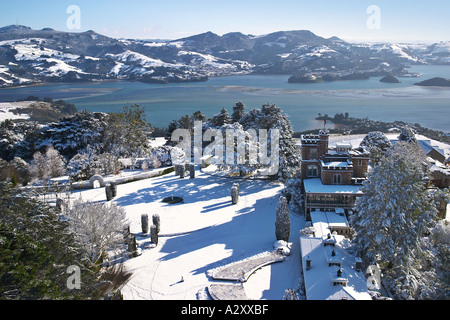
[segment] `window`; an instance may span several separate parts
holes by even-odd
[[[308,165],[307,168],[307,177],[318,177],[318,169],[317,165]]]
[[[341,174],[335,174],[333,177],[333,183],[336,184],[341,184]]]

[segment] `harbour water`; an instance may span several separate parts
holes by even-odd
[[[261,107],[265,103],[276,104],[287,114],[295,131],[300,131],[322,127],[323,123],[313,119],[320,113],[332,116],[337,113],[349,113],[351,117],[368,118],[373,120],[390,121],[400,120],[405,122],[418,123],[425,127],[450,132],[450,88],[424,87],[415,86],[414,83],[434,77],[450,78],[450,66],[424,66],[413,66],[409,71],[423,74],[418,78],[399,77],[400,83],[383,83],[379,81],[381,77],[373,77],[368,80],[357,80],[315,83],[311,84],[288,83],[289,75],[246,75],[212,78],[205,82],[173,84],[152,84],[124,81],[107,81],[95,83],[59,83],[17,88],[8,88],[0,89],[0,101],[12,101],[32,95],[42,98],[47,97],[65,100],[75,104],[78,110],[109,112],[119,111],[125,105],[138,104],[145,109],[147,120],[155,127],[165,127],[173,120],[200,110],[208,117],[218,113],[224,106],[231,115],[233,105],[241,100],[248,110]]]

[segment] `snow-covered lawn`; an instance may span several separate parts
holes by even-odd
[[[208,277],[208,271],[267,251],[272,251],[275,239],[275,212],[279,193],[284,185],[278,183],[261,180],[244,180],[220,177],[197,171],[195,179],[181,179],[173,173],[164,176],[118,185],[118,195],[113,201],[125,209],[130,223],[131,232],[136,234],[138,245],[142,250],[142,255],[125,261],[125,268],[133,274],[122,290],[124,299],[136,300],[141,299],[192,300],[205,298],[206,287],[220,282]],[[244,284],[245,293],[249,299],[266,299],[273,300],[282,299],[285,289],[297,289],[301,271],[298,237],[298,231],[304,227],[304,217],[291,214],[291,255],[286,257],[285,261],[266,266],[255,272]],[[160,215],[161,225],[158,245],[154,248],[150,248],[150,236],[141,234],[141,216],[144,212],[151,216],[156,213]],[[74,192],[75,197],[81,196],[86,201],[106,201],[104,188]],[[240,202],[234,206],[231,202],[230,191],[232,183],[240,183]],[[160,201],[167,196],[182,196],[185,203],[169,205]]]

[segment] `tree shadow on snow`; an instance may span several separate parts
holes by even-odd
[[[170,177],[165,176],[149,179],[149,187],[141,189],[135,192],[122,196],[119,195],[114,201],[120,206],[126,206],[138,204],[160,202],[166,197],[175,196],[183,198],[184,204],[189,203],[195,203],[228,197],[231,204],[231,188],[234,183],[239,183],[240,187],[240,195],[243,196],[274,187],[274,185],[268,181],[243,181],[231,179],[213,177],[211,178],[196,178],[192,179],[186,178],[182,179],[177,176]],[[214,210],[214,206],[218,209],[222,207],[217,204],[203,210],[207,212]],[[166,204],[171,206],[178,205],[182,209],[183,202],[178,204]],[[225,202],[223,202],[223,207],[226,207]]]

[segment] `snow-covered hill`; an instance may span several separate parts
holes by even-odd
[[[325,39],[307,30],[291,31],[282,31],[260,36],[246,35],[236,32],[220,36],[210,32],[172,41],[159,41],[109,38],[91,31],[76,33],[59,32],[49,28],[37,30],[22,26],[10,26],[0,28],[0,87],[51,81],[81,81],[111,79],[117,78],[150,82],[172,82],[205,80],[209,77],[256,72],[292,74],[314,72],[371,71],[375,70],[390,71],[403,68],[407,65],[421,63],[450,64],[450,42],[444,42],[428,45],[384,43],[374,44],[356,44],[346,42],[336,37]]]

